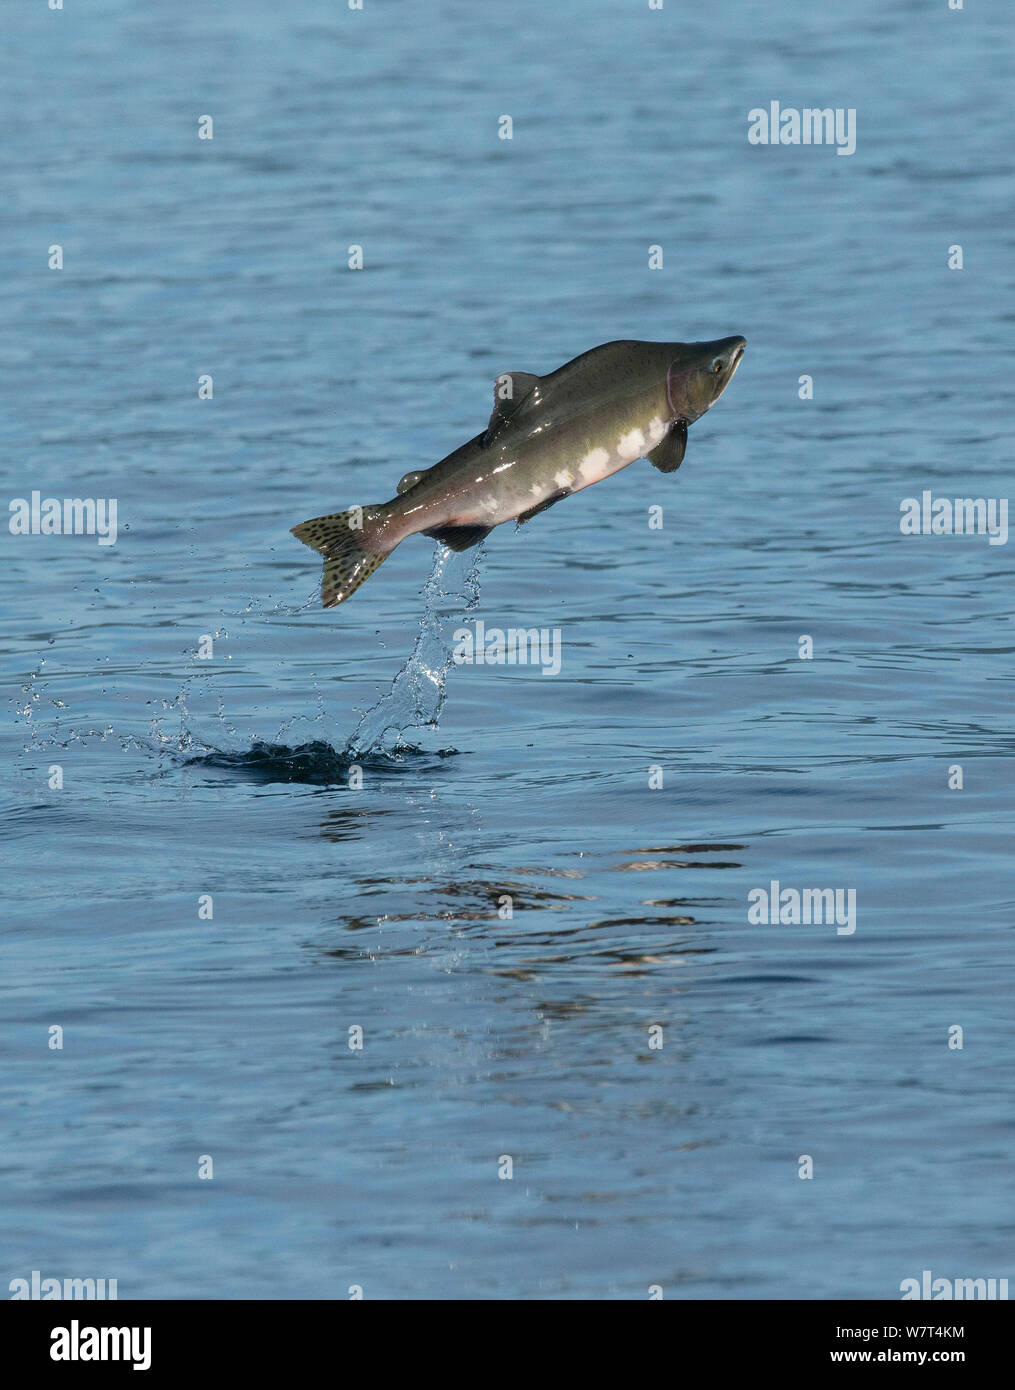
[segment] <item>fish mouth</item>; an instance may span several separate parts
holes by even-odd
[[[746,347],[746,341],[742,336],[727,340],[723,345],[727,351],[727,359],[723,373],[724,385],[728,383],[732,378],[743,357]]]
[[[746,347],[746,340],[740,336],[726,341],[723,346],[727,353],[725,362],[718,379],[716,392],[713,403],[723,394],[736,372],[743,357]]]

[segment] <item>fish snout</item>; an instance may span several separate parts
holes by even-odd
[[[737,335],[716,341],[713,345],[715,352],[711,366],[712,373],[718,376],[724,375],[727,381],[735,371],[746,348],[746,341],[742,336]]]
[[[673,418],[682,418],[691,424],[707,411],[723,392],[737,369],[746,347],[746,340],[739,334],[717,340],[683,346],[679,357],[671,363],[667,378],[667,395]]]

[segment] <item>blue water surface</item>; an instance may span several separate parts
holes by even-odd
[[[636,1298],[895,1298],[908,1276],[1013,1276],[1013,549],[982,536],[902,535],[899,504],[909,496],[1005,498],[1012,478],[1011,14],[1003,5],[848,1],[832,6],[583,0],[512,4],[226,0],[216,4],[13,6],[5,18],[0,370],[5,497],[117,498],[119,537],[7,535],[3,544],[3,1001],[0,1013],[0,1277],[117,1277],[120,1298]],[[320,609],[315,557],[288,534],[304,517],[389,497],[403,471],[429,465],[484,427],[500,372],[544,372],[609,339],[698,340],[736,333],[749,342],[737,379],[691,436],[681,472],[664,476],[643,462],[463,556],[434,555],[434,542],[412,537],[348,604]],[[562,667],[451,664],[454,630],[473,621],[560,631]],[[856,149],[749,144],[748,112],[771,103],[856,110]],[[771,883],[856,892],[856,927],[748,922],[748,894]]]

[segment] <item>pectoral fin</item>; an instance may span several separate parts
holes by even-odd
[[[647,456],[652,464],[662,472],[667,473],[678,470],[684,458],[687,440],[687,422],[683,420],[676,420],[664,438]]]

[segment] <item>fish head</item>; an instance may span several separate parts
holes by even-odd
[[[734,375],[746,347],[745,338],[736,335],[718,340],[685,344],[673,344],[674,354],[667,371],[667,396],[673,420],[683,420],[690,424],[700,418],[719,398]]]

